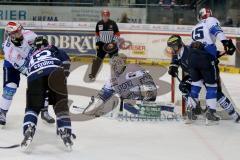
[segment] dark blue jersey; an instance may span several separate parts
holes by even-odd
[[[70,60],[68,55],[67,55],[65,51],[61,50],[60,51],[57,47],[53,46],[50,45],[42,49],[33,51],[33,52],[29,54],[28,76],[28,81],[30,81],[49,74],[54,70],[59,67],[63,64],[63,61],[68,61]]]
[[[184,46],[183,49],[182,53],[177,54],[179,55],[174,55],[172,58],[171,64],[175,64],[181,67],[184,72],[189,73],[189,59],[188,61],[190,53],[190,48],[186,46]]]

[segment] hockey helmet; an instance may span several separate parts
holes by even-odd
[[[10,38],[13,43],[14,44],[18,46],[20,46],[23,39],[22,29],[23,29],[22,25],[21,24],[16,22],[11,21],[9,22],[8,22],[6,27],[5,28],[5,32],[9,37],[10,35]]]
[[[207,18],[212,16],[212,12],[210,8],[203,8],[199,10],[198,17],[197,16],[198,21],[205,19],[207,19]]]
[[[178,35],[172,35],[172,37],[171,35],[167,41],[167,47],[166,49],[167,53],[176,54],[176,53],[183,45],[183,43],[181,37]]]
[[[35,49],[40,49],[49,45],[49,43],[47,39],[42,36],[37,36],[39,37],[36,37],[33,44],[34,44]]]

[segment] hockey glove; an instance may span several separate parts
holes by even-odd
[[[179,90],[184,94],[189,94],[191,90],[191,84],[187,82],[181,82],[179,85]]]
[[[112,42],[114,43],[108,43],[103,46],[103,50],[109,54],[116,52],[116,51],[118,48],[117,43],[116,43]]]
[[[68,77],[70,74],[70,64],[71,66],[70,61],[63,61],[62,66],[64,70],[65,77]]]
[[[233,55],[236,49],[236,48],[233,43],[231,39],[227,40],[223,40],[221,41],[224,47],[224,49],[226,53],[226,54],[231,55]]]
[[[172,76],[172,77],[176,77],[178,74],[178,65],[174,64],[170,64],[168,72],[168,74]]]

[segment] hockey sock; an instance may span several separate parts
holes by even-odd
[[[33,125],[31,126],[36,126],[37,124],[38,118],[38,114],[35,112],[31,110],[27,110],[29,111],[26,111],[24,119],[23,130],[23,132],[24,134],[27,129],[29,124]]]
[[[217,84],[206,84],[206,105],[211,109],[216,110],[217,102]]]
[[[230,99],[227,98],[222,92],[218,92],[217,95],[217,99],[220,106],[231,116],[233,116],[236,112],[233,105],[230,100]]]
[[[191,86],[191,90],[190,95],[188,98],[188,105],[190,105],[194,107],[195,108],[197,104],[195,102],[192,98],[193,98],[197,101],[198,101],[199,95],[201,88],[202,82],[200,81],[196,81],[198,82],[192,82]]]
[[[17,85],[14,83],[8,83],[3,89],[3,93],[1,98],[0,99],[0,109],[1,109],[7,112],[9,109],[11,105],[13,97],[15,94],[17,89]]]
[[[65,128],[69,130],[71,133],[71,120],[69,116],[57,116],[57,129],[61,129]]]

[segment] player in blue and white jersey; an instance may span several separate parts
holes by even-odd
[[[217,93],[217,82],[218,78],[217,67],[218,63],[217,58],[221,56],[217,50],[216,43],[215,45],[217,39],[221,41],[224,47],[225,54],[229,55],[233,55],[235,51],[235,47],[233,44],[231,38],[229,41],[226,37],[222,29],[218,20],[212,16],[212,12],[209,8],[204,8],[199,11],[198,17],[199,23],[193,28],[192,32],[193,48],[197,49],[191,54],[189,59],[190,69],[190,75],[192,79],[192,83],[191,92],[192,97],[198,100],[199,94],[204,81],[206,88],[206,101],[208,109],[207,114],[207,118],[216,121],[220,119],[213,114],[216,112],[217,98],[219,95]],[[195,107],[196,105],[190,97],[187,105]],[[224,100],[224,95],[222,94],[222,98],[218,98]]]

